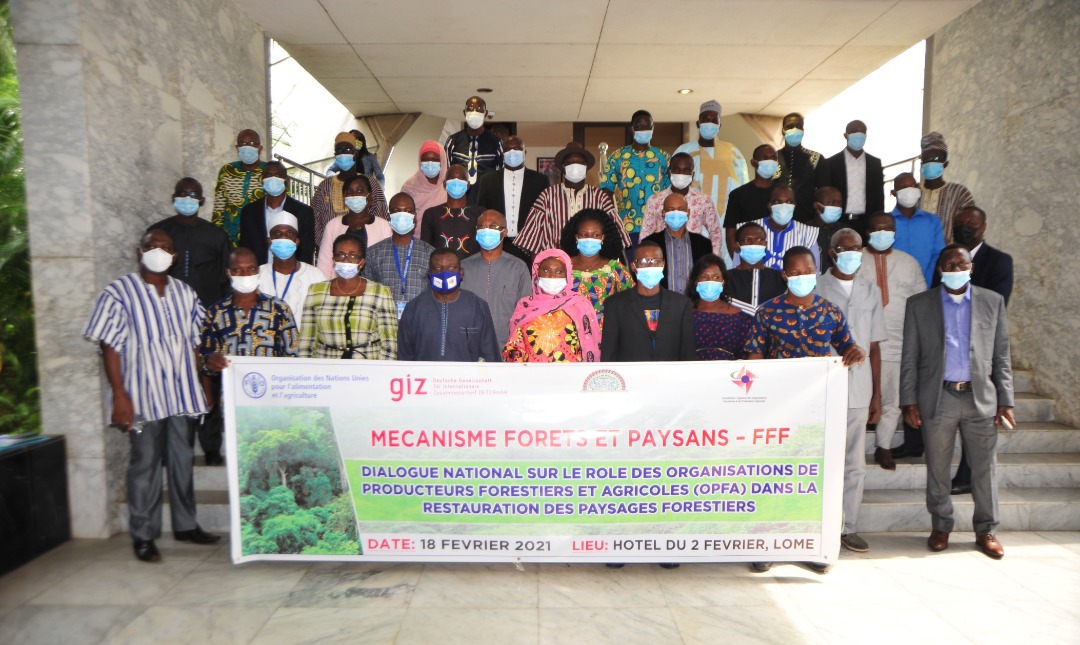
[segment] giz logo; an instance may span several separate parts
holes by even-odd
[[[394,378],[390,380],[390,390],[393,402],[400,402],[405,396],[414,395],[426,395],[425,386],[427,378],[414,377],[408,374],[403,378]]]

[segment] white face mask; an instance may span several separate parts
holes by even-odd
[[[564,175],[567,181],[571,183],[576,183],[584,180],[586,175],[587,169],[586,164],[570,164],[564,167]]]
[[[465,115],[465,120],[468,127],[472,129],[478,129],[483,125],[485,118],[485,113],[476,111],[468,111]]]
[[[693,176],[689,174],[671,174],[670,179],[673,187],[680,190],[687,188],[692,182]]]
[[[156,248],[143,252],[141,258],[141,262],[151,273],[164,273],[169,269],[173,262],[174,256],[161,248]]]
[[[231,286],[234,291],[245,294],[253,292],[258,289],[260,281],[260,275],[251,275],[249,276],[230,276]]]
[[[538,287],[545,293],[552,295],[558,294],[560,292],[567,286],[567,278],[538,278]]]
[[[897,201],[902,207],[909,208],[915,206],[919,201],[921,197],[921,190],[917,187],[908,187],[896,192]]]

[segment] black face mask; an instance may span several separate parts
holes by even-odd
[[[954,226],[953,231],[953,236],[955,241],[965,246],[974,246],[980,242],[978,235],[978,227],[960,226]]]

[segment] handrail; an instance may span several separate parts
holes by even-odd
[[[327,178],[329,175],[324,174],[309,167],[302,163],[295,161],[275,152],[274,158],[295,167],[310,173],[323,179]]]

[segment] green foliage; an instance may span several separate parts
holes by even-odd
[[[328,412],[324,409],[246,407],[237,409],[238,454],[241,476],[241,535],[244,554],[280,553],[297,554],[354,555],[361,553],[356,526],[356,519],[346,482],[342,478],[342,466]]]
[[[20,121],[20,107],[14,43],[9,18],[9,5],[4,3],[0,5],[0,433],[40,433],[40,404],[38,386],[28,237],[27,233],[25,183],[23,172],[23,145]]]

